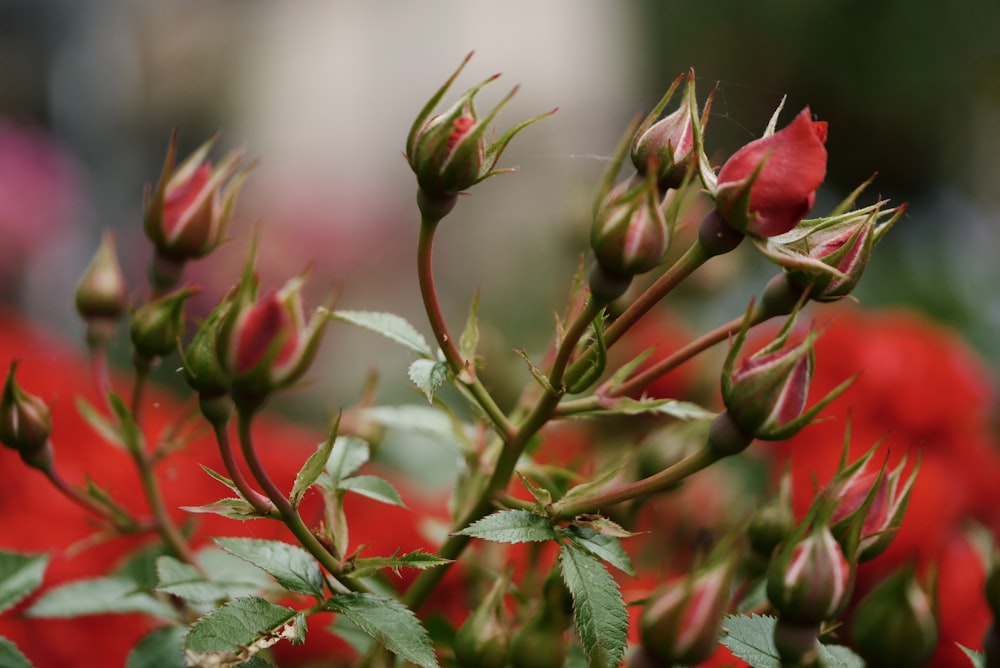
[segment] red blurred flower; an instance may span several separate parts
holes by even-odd
[[[824,144],[827,136],[827,122],[813,122],[807,106],[788,126],[772,135],[756,140],[740,148],[722,167],[718,176],[717,206],[724,219],[735,229],[758,236],[767,237],[783,234],[797,225],[811,209],[815,199],[815,192],[825,178],[827,154]]]

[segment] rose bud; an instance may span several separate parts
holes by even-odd
[[[654,594],[643,612],[640,622],[640,630],[643,651],[661,665],[697,665],[709,658],[716,650],[721,632],[722,622],[730,597],[730,587],[737,562],[735,550],[727,554],[717,554],[706,564],[687,577]]]
[[[794,530],[796,525],[792,501],[792,480],[790,470],[787,466],[780,480],[777,494],[760,507],[751,518],[747,531],[753,554],[765,563],[769,561],[774,551]]]
[[[914,668],[924,665],[934,652],[938,641],[938,631],[931,599],[915,580],[914,570],[912,566],[896,571],[877,586],[859,603],[852,616],[851,631],[852,646],[869,666],[891,666],[901,668]]]
[[[873,248],[891,228],[906,210],[906,205],[883,210],[884,201],[853,211],[847,209],[867,183],[863,184],[842,203],[833,214],[824,218],[803,221],[794,229],[784,234],[754,241],[761,252],[786,270],[790,284],[800,291],[808,290],[810,299],[824,302],[835,301],[851,293],[859,281],[871,257]]]
[[[747,435],[764,440],[783,440],[798,432],[847,387],[853,379],[846,380],[808,410],[806,406],[814,363],[814,344],[819,334],[811,330],[798,345],[786,348],[797,314],[792,313],[773,342],[736,365],[745,342],[753,308],[751,304],[742,328],[735,338],[723,367],[722,394],[727,413],[734,424]]]
[[[694,123],[698,123],[696,108],[694,74],[692,70],[687,76],[684,99],[677,110],[657,122],[656,119],[667,105],[684,76],[677,77],[665,95],[638,128],[631,149],[632,162],[640,175],[644,175],[651,164],[656,165],[657,186],[661,191],[680,187],[688,171],[699,158],[699,148],[696,144]]]
[[[310,320],[306,322],[302,307],[301,290],[305,281],[305,274],[292,278],[279,290],[272,291],[260,300],[256,299],[257,285],[252,273],[252,259],[216,337],[216,353],[226,374],[230,377],[230,389],[237,404],[256,405],[272,392],[290,385],[304,373],[311,363],[328,319],[328,305],[319,308]]]
[[[49,438],[52,428],[51,413],[47,404],[39,397],[23,390],[15,379],[15,373],[19,362],[15,360],[11,363],[0,403],[0,443],[7,447],[18,451],[23,461],[31,467],[46,470],[52,465],[52,450]]]
[[[827,122],[812,122],[808,106],[784,129],[743,146],[721,167],[717,181],[716,205],[724,220],[736,230],[758,237],[769,237],[785,233],[795,227],[812,208],[816,191],[825,178],[827,154],[824,144],[827,136]]]
[[[209,139],[175,170],[178,133],[174,132],[171,137],[163,170],[155,191],[147,187],[144,199],[144,231],[157,250],[151,274],[155,284],[160,291],[171,288],[179,276],[175,266],[206,256],[220,244],[234,209],[236,197],[251,168],[239,169],[243,151],[232,151],[215,167],[205,158],[219,137]]]
[[[422,211],[438,220],[448,212],[424,210],[429,202],[443,197],[453,203],[453,196],[492,175],[513,170],[495,170],[495,165],[511,139],[521,130],[555,111],[518,123],[501,136],[497,141],[488,144],[483,137],[499,112],[510,100],[516,92],[516,86],[485,118],[479,119],[474,104],[474,96],[485,86],[500,75],[491,76],[467,91],[452,107],[442,114],[433,115],[433,111],[471,57],[471,52],[458,68],[428,102],[418,115],[407,137],[405,155],[411,168],[415,173],[424,198],[420,199]]]
[[[75,294],[75,303],[77,311],[87,324],[87,340],[91,348],[102,346],[113,336],[116,322],[125,313],[129,303],[126,283],[116,253],[113,233],[109,230],[104,233],[100,247],[78,283]]]
[[[816,625],[837,615],[847,605],[853,585],[853,570],[827,524],[823,522],[817,525],[804,537],[802,529],[781,546],[772,559],[767,578],[767,597],[784,620],[801,625]]]
[[[654,170],[650,170],[642,180],[623,183],[611,191],[597,211],[591,230],[591,244],[598,263],[607,274],[627,278],[647,272],[660,264],[669,244],[670,230],[660,205],[660,196],[656,186]]]
[[[851,466],[846,466],[847,440],[839,472],[822,492],[835,506],[831,520],[832,530],[846,552],[854,551],[859,562],[866,562],[880,555],[889,545],[901,525],[919,467],[918,462],[906,482],[901,485],[903,471],[906,464],[905,457],[895,469],[887,471],[885,462],[879,471],[869,470],[868,466],[878,444]]]
[[[145,304],[131,315],[130,335],[137,359],[149,362],[157,358],[164,357],[177,349],[179,340],[183,333],[183,304],[186,299],[200,292],[196,287],[185,287]]]

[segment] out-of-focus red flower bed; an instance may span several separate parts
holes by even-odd
[[[6,370],[12,359],[21,359],[17,380],[27,390],[52,403],[57,468],[69,482],[82,485],[88,476],[141,517],[149,517],[132,462],[127,453],[101,440],[77,413],[75,398],[82,397],[95,406],[100,406],[86,360],[77,349],[20,320],[13,312],[0,313],[0,366]],[[43,588],[82,578],[104,575],[132,549],[156,537],[118,539],[77,551],[68,549],[94,533],[90,515],[58,493],[41,474],[24,466],[15,452],[2,447],[0,457],[0,549],[32,553],[48,552],[52,555]],[[20,615],[34,597],[0,617],[0,635],[15,641],[37,668],[68,666],[102,668],[123,665],[129,650],[152,626],[149,619],[136,615],[104,615],[66,619],[26,619]],[[207,504],[232,494],[202,471],[201,463],[217,471],[224,471],[214,440],[206,430],[201,437],[167,460],[158,473],[168,504],[178,522],[196,521],[195,548],[206,545],[210,536],[240,536],[292,540],[284,526],[270,519],[241,522],[212,515],[190,515],[178,507]],[[364,556],[391,555],[395,550],[432,549],[415,518],[441,515],[444,503],[432,503],[396,484],[409,508],[396,508],[358,497],[348,501],[352,547],[368,543]],[[280,487],[290,490],[297,470],[325,436],[320,433],[262,417],[255,431],[260,456]],[[144,405],[147,439],[154,439],[193,406],[154,388]],[[339,641],[322,631],[322,620],[310,620],[309,642],[297,648],[284,644],[279,650],[284,658],[343,657],[344,665],[352,664],[351,652]],[[127,397],[130,387],[119,381],[115,390]],[[405,572],[399,582],[402,588],[414,575]]]
[[[823,418],[786,442],[755,447],[770,448],[781,462],[785,453],[792,459],[795,511],[802,517],[813,498],[816,480],[821,486],[831,479],[838,464],[847,419],[851,425],[850,460],[857,459],[879,439],[885,439],[875,458],[880,463],[887,452],[891,467],[907,455],[911,464],[920,456],[920,469],[903,524],[886,553],[860,567],[855,600],[898,566],[914,561],[924,569],[937,562],[940,566],[938,590],[941,617],[939,646],[929,665],[935,668],[968,667],[969,661],[954,643],[979,649],[990,618],[982,592],[984,566],[965,533],[971,519],[995,530],[1000,527],[1000,452],[989,420],[994,394],[985,362],[977,358],[957,335],[910,312],[867,312],[851,307],[817,311],[824,333],[816,343],[816,368],[811,395],[818,398],[851,375],[861,372],[853,386],[825,410]]]

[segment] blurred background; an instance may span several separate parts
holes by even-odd
[[[126,271],[140,295],[149,252],[141,233],[142,187],[158,178],[170,130],[178,127],[183,155],[221,129],[216,157],[241,144],[260,163],[244,190],[230,245],[192,268],[191,279],[204,287],[203,310],[236,280],[251,230],[260,229],[264,285],[276,285],[312,263],[313,304],[332,286],[339,292],[338,307],[395,311],[423,327],[413,260],[416,235],[415,182],[401,154],[412,118],[470,49],[476,54],[456,85],[457,92],[499,71],[504,75],[478,97],[480,111],[488,110],[517,82],[521,91],[498,119],[498,130],[558,106],[558,114],[518,136],[500,163],[520,171],[482,183],[441,226],[435,259],[445,314],[458,328],[478,287],[487,346],[493,339],[488,322],[504,328],[497,364],[513,366],[512,346],[538,352],[547,342],[555,310],[561,310],[572,271],[588,246],[590,194],[628,120],[652,107],[677,75],[694,66],[701,100],[719,82],[706,140],[715,164],[760,133],[784,95],[789,96],[780,127],[805,105],[830,125],[828,177],[813,213],[820,216],[866,178],[879,172],[862,203],[884,196],[910,205],[909,212],[882,244],[857,295],[864,305],[908,304],[957,329],[992,362],[1000,362],[1000,300],[995,298],[1000,269],[1000,25],[1000,3],[969,0],[959,10],[911,0],[821,3],[737,0],[609,3],[592,0],[512,1],[499,4],[443,2],[329,2],[0,0],[0,299],[33,318],[76,336],[83,331],[70,309],[74,285],[107,226],[115,230]],[[386,342],[362,354],[355,349],[370,338],[337,324],[327,336],[322,361],[331,372],[315,374],[323,408],[351,401],[374,359],[387,375],[386,393],[400,392],[407,356]],[[688,293],[681,315],[698,328],[732,316],[774,271],[748,252],[707,273]],[[710,302],[702,297],[709,287],[724,293]]]

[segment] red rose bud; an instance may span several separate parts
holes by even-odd
[[[885,462],[879,471],[869,470],[868,465],[878,444],[851,466],[845,467],[842,460],[841,470],[821,494],[827,498],[835,505],[832,517],[832,530],[847,553],[854,551],[859,562],[869,561],[880,555],[889,545],[901,525],[919,467],[919,462],[901,487],[902,476],[906,461],[905,457],[895,469],[887,472]]]
[[[883,211],[883,201],[874,205],[824,218],[803,221],[794,229],[785,234],[756,242],[761,252],[786,269],[791,284],[800,290],[809,290],[810,299],[826,302],[837,300],[851,293],[856,286],[868,264],[875,246],[907,209],[904,205]],[[848,199],[852,201],[860,189]]]
[[[44,471],[52,464],[52,452],[49,440],[52,428],[51,414],[48,405],[39,397],[24,391],[16,381],[15,374],[19,362],[15,360],[11,363],[0,403],[0,443],[7,447],[18,451],[23,461],[30,466]]]
[[[722,626],[722,622],[730,597],[730,588],[737,561],[735,551],[724,557],[718,555],[711,562],[688,577],[653,595],[641,616],[640,629],[643,651],[662,665],[697,665],[709,658],[716,650]]]
[[[783,440],[798,432],[847,387],[853,379],[841,384],[807,411],[806,406],[814,363],[813,346],[820,333],[810,331],[799,344],[785,349],[793,328],[797,313],[791,315],[773,342],[736,365],[746,338],[753,309],[751,304],[742,328],[734,340],[724,365],[722,380],[722,395],[728,413],[734,423],[745,433],[761,440]]]
[[[632,161],[640,175],[644,175],[651,164],[656,165],[657,186],[662,190],[679,187],[688,171],[699,158],[700,147],[696,146],[694,124],[698,122],[696,107],[694,74],[692,70],[687,76],[684,99],[677,110],[657,122],[657,118],[667,105],[684,76],[677,77],[665,95],[638,128],[631,149]]]
[[[827,154],[824,144],[827,136],[827,122],[812,122],[808,106],[784,129],[743,146],[722,166],[717,181],[716,205],[726,222],[737,230],[759,237],[769,237],[785,233],[795,227],[811,209],[815,198],[815,192],[825,178]]]
[[[109,230],[104,233],[100,247],[78,283],[75,294],[75,303],[77,311],[87,324],[87,341],[91,348],[103,346],[113,335],[117,321],[125,313],[129,303],[126,283],[116,253],[113,233]]]
[[[805,625],[818,624],[835,616],[844,608],[849,599],[853,583],[853,570],[828,526],[822,522],[804,537],[794,537],[785,542],[772,559],[767,578],[767,596],[774,608],[789,622]]]
[[[131,318],[130,335],[137,358],[148,362],[160,357],[164,357],[176,350],[183,332],[183,304],[186,299],[200,292],[196,287],[185,287],[146,304],[134,312]]]
[[[256,294],[256,282],[252,280],[252,287],[248,290],[241,285],[236,295],[234,304],[221,327],[217,341],[217,353],[224,369],[231,378],[231,390],[235,398],[257,403],[273,391],[286,387],[298,379],[311,364],[327,321],[327,307],[320,308],[307,323],[302,308],[301,291],[306,278],[304,274],[290,280],[279,290],[273,291],[258,301],[252,303],[247,300]]]
[[[488,144],[485,140],[485,134],[499,112],[516,93],[516,86],[485,118],[479,118],[474,105],[474,96],[485,86],[500,75],[491,76],[467,91],[452,107],[442,114],[433,115],[434,110],[471,57],[471,52],[458,68],[428,102],[418,115],[408,135],[406,145],[406,157],[417,178],[422,193],[433,197],[451,196],[495,174],[510,170],[494,170],[496,163],[509,142],[522,129],[555,111],[516,124],[496,141]],[[421,197],[422,207],[428,200]]]
[[[620,277],[630,277],[647,272],[660,264],[669,244],[670,230],[660,205],[660,196],[656,186],[655,173],[651,170],[643,180],[637,182],[633,180],[621,184],[612,191],[597,210],[591,230],[591,242],[597,261],[606,272]]]
[[[891,666],[901,668],[914,668],[924,665],[934,652],[938,641],[938,631],[931,599],[916,581],[912,566],[896,571],[877,586],[859,603],[852,616],[851,631],[852,646],[869,666]]]
[[[177,138],[176,131],[171,137],[162,174],[155,191],[146,190],[145,200],[144,231],[155,246],[159,257],[178,263],[206,256],[222,242],[224,233],[233,212],[237,195],[250,168],[239,169],[243,151],[231,151],[218,166],[214,166],[205,158],[219,137],[212,137],[175,169]]]

